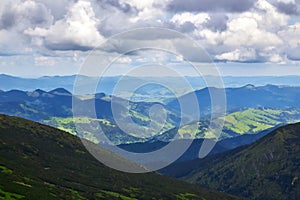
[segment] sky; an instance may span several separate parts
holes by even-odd
[[[274,76],[291,75],[300,75],[300,0],[155,0],[21,0],[0,0],[0,73],[26,77],[36,77],[48,75],[69,75],[79,73],[91,54],[100,55],[101,59],[114,60],[113,67],[104,75],[118,75],[123,74],[141,65],[167,65],[172,67],[185,75],[194,75],[191,65],[211,67],[201,56],[201,51],[205,51],[221,75],[244,76],[270,75]],[[163,46],[165,50],[146,50],[142,48]],[[138,48],[142,49],[124,54],[124,50],[129,50]],[[93,75],[93,70],[89,70],[85,75]],[[130,34],[121,35],[130,30]],[[199,46],[194,48],[194,41]],[[153,29],[139,30],[148,27]],[[160,75],[169,75],[165,74],[156,73]],[[160,31],[162,29],[171,31]],[[181,36],[177,37],[176,32]]]

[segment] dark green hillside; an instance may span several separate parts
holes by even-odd
[[[289,125],[279,128],[251,145],[213,156],[208,157],[193,164],[199,167],[184,178],[184,179],[197,185],[207,187],[218,190],[255,199],[264,199],[268,200],[273,199],[300,199],[300,123]]]
[[[0,199],[29,199],[31,200],[38,199],[119,199],[129,200],[130,199],[235,199],[235,197],[221,193],[199,188],[189,184],[154,173],[142,174],[128,174],[113,170],[101,164],[88,153],[81,143],[80,139],[65,132],[43,125],[19,118],[0,115]],[[107,151],[99,148],[102,153],[110,155]],[[136,167],[135,165],[125,160],[126,164]],[[125,161],[120,158],[120,163]]]

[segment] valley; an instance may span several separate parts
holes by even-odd
[[[300,200],[300,0],[71,0],[0,0],[0,200]]]
[[[164,176],[161,181],[165,184],[162,188],[152,187],[159,192],[152,195],[163,198],[192,199],[198,199],[202,197],[212,199],[211,195],[216,199],[231,199],[237,196],[253,199],[272,199],[279,195],[281,199],[297,199],[298,181],[298,149],[297,129],[298,125],[285,125],[300,122],[300,106],[299,101],[300,88],[294,87],[268,85],[257,87],[250,85],[237,88],[226,88],[227,102],[227,114],[218,119],[224,121],[224,127],[219,137],[209,130],[210,105],[208,88],[195,91],[202,112],[200,121],[180,126],[181,120],[181,110],[177,102],[173,101],[171,97],[159,102],[130,101],[102,93],[73,96],[67,89],[59,88],[49,91],[39,89],[32,91],[13,90],[0,92],[0,113],[25,118],[42,124],[38,124],[18,118],[1,115],[2,148],[3,152],[7,152],[7,157],[3,154],[0,161],[2,173],[2,188],[0,194],[6,198],[40,198],[37,193],[44,194],[49,193],[54,198],[95,199],[108,198],[135,199],[139,197],[148,198],[149,192],[144,185],[135,185],[128,187],[123,183],[127,176],[132,180],[139,180],[140,175],[122,175],[113,170],[105,173],[121,178],[116,187],[110,184],[109,178],[101,175],[98,180],[108,180],[106,187],[96,182],[94,186],[87,185],[78,179],[65,182],[69,179],[45,180],[35,176],[26,166],[31,165],[46,170],[45,172],[40,171],[41,176],[47,175],[47,169],[58,168],[63,174],[50,174],[55,177],[65,176],[64,174],[73,173],[77,170],[81,177],[99,176],[95,173],[85,174],[80,169],[73,166],[71,171],[63,171],[62,167],[66,165],[61,161],[50,164],[46,160],[36,160],[37,163],[27,162],[27,158],[41,159],[39,147],[41,141],[34,135],[30,136],[36,144],[20,142],[21,146],[12,147],[23,153],[19,155],[14,155],[6,144],[18,145],[11,139],[4,141],[4,135],[8,132],[15,138],[27,136],[17,136],[14,131],[29,134],[37,134],[41,131],[44,135],[46,141],[51,138],[57,138],[57,144],[64,148],[72,143],[71,152],[77,161],[67,161],[76,163],[89,162],[80,156],[85,150],[80,147],[80,138],[88,141],[101,151],[112,149],[110,145],[113,144],[126,151],[136,153],[150,153],[165,147],[174,140],[174,136],[178,133],[176,142],[179,146],[190,140],[191,146],[172,164],[156,172],[140,176],[152,176],[153,181],[162,176],[157,173],[185,181],[206,188],[228,193],[235,196],[209,191],[181,182],[175,183],[176,193],[168,186],[170,180]],[[131,118],[135,124],[140,127],[138,132],[135,125],[127,124],[127,130],[133,130],[129,135],[119,127],[115,120],[111,106],[114,97],[122,118]],[[74,117],[72,111],[72,104],[75,100],[81,106],[95,101],[96,114],[95,118],[83,115]],[[151,119],[149,112],[153,105],[162,105],[166,115],[166,122]],[[214,147],[204,159],[199,159],[199,150],[205,140],[216,141]],[[89,127],[92,123],[98,125],[111,143],[106,143],[97,136],[99,128],[89,128],[82,132],[77,131],[78,126]],[[20,169],[13,160],[9,162],[5,159],[13,155],[27,165]],[[133,167],[139,167],[139,164],[134,163],[135,159],[129,160],[120,157],[121,162]],[[157,133],[154,129],[148,128],[150,123],[163,128]],[[20,174],[15,173],[16,169],[31,176],[22,178]],[[178,98],[180,99],[189,98],[190,92]],[[177,190],[180,184],[184,184],[182,192]],[[59,150],[55,148],[49,147],[48,152]],[[91,165],[92,170],[97,165],[94,160]],[[164,161],[165,157],[157,157],[156,160]],[[145,137],[144,132],[151,132],[150,136]],[[100,166],[100,170],[108,170],[104,166]],[[267,185],[271,185],[269,189],[261,189]],[[272,194],[271,190],[277,190],[276,194]],[[267,98],[261,98],[263,93]],[[92,189],[97,185],[98,190]],[[40,161],[45,164],[39,166]],[[55,131],[55,136],[50,135]],[[184,113],[186,117],[190,113]],[[222,180],[220,185],[218,179]],[[86,189],[81,190],[79,186]],[[75,140],[76,145],[72,146]]]

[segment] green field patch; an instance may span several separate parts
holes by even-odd
[[[86,200],[88,199],[80,195],[78,191],[71,189],[70,190],[72,197],[72,199],[81,200]]]
[[[140,191],[139,192],[139,188],[129,187],[131,188],[122,188],[122,192],[123,191],[128,194],[130,194],[128,195],[132,198],[137,198]]]
[[[9,169],[8,168],[4,166],[0,166],[1,173],[10,174],[14,173],[13,172],[13,170]]]
[[[25,197],[25,196],[18,194],[5,191],[0,188],[0,200],[12,200],[21,199]]]
[[[99,130],[89,130],[87,129],[93,127],[88,125],[95,122],[100,123],[102,127],[113,128],[116,126],[109,121],[110,120],[104,119],[94,119],[86,117],[81,117],[71,118],[73,117],[63,118],[53,117],[49,120],[46,120],[42,122],[46,124],[55,127],[59,129],[78,136],[77,130],[75,124],[79,124],[79,127],[86,127],[88,128],[84,130],[86,131],[82,131],[80,137],[84,138],[90,141],[95,143],[99,143],[99,140],[95,137],[94,132],[96,132]]]
[[[225,122],[224,126],[225,130],[229,130],[242,135],[247,133],[251,134],[252,133],[257,133],[268,129],[276,126],[283,123],[290,123],[291,121],[300,120],[300,111],[298,110],[287,111],[281,110],[266,109],[260,108],[262,109],[255,109],[251,108],[246,110],[236,112],[229,114],[223,118]]]
[[[185,194],[180,194],[176,195],[176,198],[180,200],[185,200],[196,199],[200,199],[205,200],[205,198],[200,198],[198,195],[190,193],[183,193]]]
[[[137,200],[136,198],[130,197],[120,194],[116,192],[109,191],[103,190],[100,191],[102,192],[96,193],[97,198],[98,197],[101,198],[106,197],[110,197],[108,196],[118,198],[122,200]]]
[[[194,123],[192,124],[186,125],[182,127],[178,130],[178,134],[180,138],[195,138],[196,136],[199,132],[198,127],[198,123]]]

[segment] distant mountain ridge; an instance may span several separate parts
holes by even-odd
[[[252,85],[246,85],[246,86],[235,88],[225,88],[227,108],[227,112],[231,112],[245,108],[254,108],[263,107],[270,108],[285,109],[293,107],[300,107],[300,87],[299,87],[268,85],[256,87]],[[223,93],[223,89],[215,88],[206,88],[199,90],[183,95],[179,99],[171,101],[167,105],[168,108],[173,110],[180,111],[178,101],[185,102],[192,98],[193,94],[197,96],[198,104],[203,116],[209,115],[211,106],[210,93],[211,92],[222,95]],[[192,115],[194,113],[184,113],[188,115]]]
[[[8,91],[14,89],[29,91],[40,89],[48,91],[57,88],[64,88],[70,91],[73,91],[73,85],[77,77],[84,83],[81,88],[83,93],[89,88],[97,84],[98,78],[94,77],[70,75],[68,76],[46,76],[38,78],[23,78],[4,74],[0,74],[0,90]],[[275,85],[279,85],[300,86],[300,76],[283,76],[279,77],[269,76],[247,77],[242,77],[224,76],[226,77],[221,77],[224,83],[225,88],[234,87],[241,87],[250,83],[256,86],[261,86],[269,84]],[[129,85],[134,82],[135,83],[144,82],[140,80],[151,80],[158,83],[164,83],[165,86],[170,85],[177,89],[181,88],[181,94],[191,92],[191,88],[183,88],[182,80],[182,76],[178,78],[174,77],[128,77],[122,77],[124,82],[125,81],[123,85]],[[136,91],[137,95],[134,99],[139,100],[145,100],[145,97],[150,98],[150,96],[164,95],[170,98],[175,96],[166,90],[158,90],[157,86],[153,85],[140,90]],[[99,86],[97,92],[101,93],[112,94],[114,86],[117,84],[121,77],[120,76],[113,76],[111,77],[101,77],[100,88]],[[206,85],[203,77],[196,77],[188,76],[184,77],[191,85],[194,91],[206,87]],[[149,95],[149,88],[153,91]]]
[[[44,123],[61,129],[69,132],[73,134],[77,134],[74,122],[87,124],[93,122],[100,123],[108,137],[116,144],[125,144],[145,141],[145,139],[126,134],[116,126],[111,108],[111,96],[100,93],[93,95],[83,95],[74,97],[79,104],[90,104],[95,101],[97,119],[87,119],[86,115],[73,120],[72,105],[72,94],[67,90],[63,88],[58,88],[48,92],[40,89],[35,90],[31,92],[15,90],[0,92],[0,113],[17,116]],[[232,95],[228,99],[238,98],[239,95],[248,97],[249,98],[235,101],[229,101],[228,107],[234,107],[235,109],[229,110],[224,119],[225,123],[223,132],[220,138],[220,140],[245,134],[256,134],[260,132],[282,124],[295,122],[300,120],[300,91],[300,87],[284,87],[274,86],[254,87],[249,85],[239,88],[234,88],[228,89]],[[179,139],[189,139],[214,138],[215,136],[207,131],[208,123],[208,119],[204,118],[201,122],[197,122],[196,126],[192,126],[186,125],[179,127],[180,119],[180,112],[171,102],[165,106],[168,118],[164,128],[158,135],[155,131],[153,138],[146,138],[152,140],[168,142],[173,138],[174,134],[168,132],[174,128],[179,128]],[[123,98],[117,98],[116,104],[120,110],[130,109],[130,116],[122,116],[125,117],[131,117],[137,124],[143,128],[150,122],[149,109],[156,103],[152,102],[130,102],[130,108],[125,107]],[[207,88],[196,92],[201,100],[208,99],[209,94]],[[85,133],[82,135],[78,135],[96,143],[101,142],[90,133]],[[257,107],[260,105],[267,104],[270,100],[274,100],[273,105],[274,108],[269,108]],[[268,97],[262,97],[261,93],[268,91]],[[201,105],[208,104],[200,100]],[[205,110],[209,110],[209,106],[200,110]],[[240,108],[241,103],[246,106]],[[240,93],[247,93],[242,95]]]

